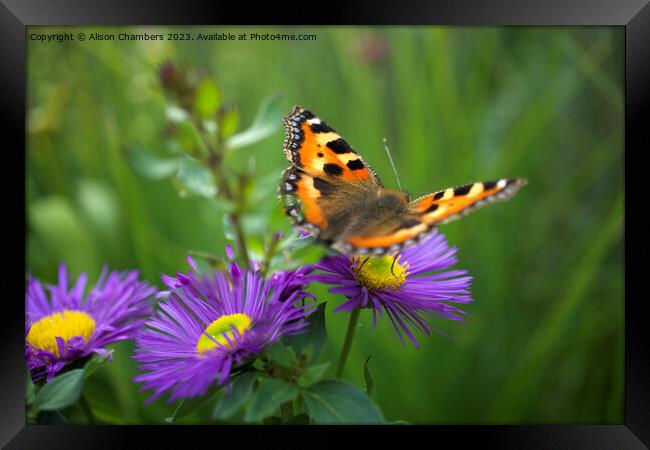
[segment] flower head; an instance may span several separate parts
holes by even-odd
[[[104,354],[106,345],[129,338],[143,324],[145,316],[151,313],[152,306],[148,299],[155,293],[155,289],[138,280],[138,272],[112,272],[108,274],[105,268],[94,288],[84,297],[84,292],[87,280],[87,274],[81,274],[73,287],[69,289],[65,263],[59,266],[58,285],[47,286],[50,294],[48,298],[40,281],[31,277],[28,278],[26,295],[26,324],[25,357],[34,380],[45,377],[49,381],[59,371],[72,362],[83,359],[93,353]]]
[[[343,310],[351,311],[357,308],[372,308],[374,328],[378,317],[386,313],[403,343],[403,332],[417,348],[419,344],[411,330],[416,328],[428,335],[430,330],[425,318],[438,317],[453,320],[463,320],[463,311],[450,303],[468,303],[472,301],[469,291],[471,277],[465,276],[467,272],[462,270],[446,270],[457,263],[456,248],[449,247],[443,235],[436,232],[417,245],[406,249],[396,256],[365,256],[350,258],[344,255],[328,256],[312,267],[316,272],[306,276],[308,281],[335,285],[328,292],[343,294],[348,299],[333,310],[337,312]]]
[[[169,400],[203,395],[212,383],[226,384],[234,370],[260,353],[283,336],[299,333],[308,323],[303,319],[312,312],[311,303],[298,306],[299,301],[312,296],[304,292],[304,270],[276,273],[266,280],[258,271],[243,269],[233,262],[226,270],[200,273],[192,259],[187,259],[193,269],[186,274],[178,273],[176,277],[162,276],[163,282],[171,289],[163,294],[167,297],[159,303],[159,308],[136,338],[135,360],[145,363],[139,368],[147,372],[136,377],[134,381],[143,382],[142,390],[153,389],[152,401],[168,391],[172,391]]]

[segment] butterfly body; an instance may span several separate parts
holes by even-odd
[[[348,255],[396,253],[420,240],[440,224],[461,216],[490,201],[508,198],[526,181],[521,179],[502,179],[497,181],[473,183],[432,193],[411,201],[406,193],[384,187],[380,179],[357,152],[335,131],[317,116],[297,105],[284,120],[286,137],[283,151],[292,165],[284,172],[279,192],[285,201],[285,211],[298,228],[308,232],[327,245]]]

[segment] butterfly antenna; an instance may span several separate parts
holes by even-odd
[[[396,178],[399,190],[402,191],[402,189],[400,181],[394,162],[392,158],[391,153],[388,147],[386,138],[384,138],[383,141],[385,150],[388,156],[391,165],[395,176]]]

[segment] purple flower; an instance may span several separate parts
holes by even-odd
[[[120,273],[103,271],[95,287],[84,297],[87,275],[81,274],[73,287],[69,290],[65,264],[59,266],[58,285],[48,285],[49,299],[39,281],[30,276],[27,283],[26,302],[25,358],[34,380],[46,377],[47,381],[51,380],[57,372],[74,361],[82,359],[94,353],[103,354],[107,352],[105,345],[132,337],[134,331],[142,326],[145,316],[151,314],[152,306],[148,299],[155,293],[155,289],[138,280],[138,271]]]
[[[166,294],[167,298],[159,303],[159,308],[136,338],[135,360],[145,363],[139,367],[146,372],[133,380],[144,383],[142,390],[153,389],[152,401],[168,391],[172,391],[168,401],[203,395],[212,383],[225,384],[234,370],[260,353],[283,336],[299,333],[307,324],[305,317],[312,312],[312,303],[297,305],[300,301],[312,296],[304,292],[304,270],[276,273],[267,280],[258,272],[242,269],[233,261],[226,270],[199,273],[194,261],[188,257],[188,261],[193,270],[185,274],[178,273],[176,277],[163,276],[162,280],[170,289]]]
[[[469,290],[471,277],[464,276],[467,272],[463,270],[446,270],[458,262],[455,256],[457,249],[449,247],[443,235],[435,232],[419,244],[404,250],[397,256],[365,256],[350,258],[344,255],[328,256],[311,268],[322,271],[305,276],[308,281],[336,285],[329,292],[341,294],[347,297],[346,301],[334,309],[335,313],[342,310],[351,311],[357,308],[371,308],[373,312],[373,329],[376,325],[377,317],[385,312],[395,328],[402,342],[404,333],[416,347],[420,347],[411,330],[416,328],[428,335],[431,331],[424,318],[437,317],[452,320],[463,320],[464,312],[450,303],[468,303],[472,301]]]

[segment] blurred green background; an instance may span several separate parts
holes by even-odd
[[[225,243],[220,204],[205,198],[181,198],[170,180],[149,180],[137,174],[128,163],[123,148],[136,144],[165,156],[165,101],[157,75],[160,64],[169,59],[203,69],[220,84],[225,99],[238,105],[241,129],[250,124],[261,101],[274,93],[280,93],[285,113],[296,103],[314,111],[344,136],[378,172],[387,186],[397,187],[381,141],[387,137],[404,189],[414,196],[450,186],[503,177],[526,177],[530,182],[513,200],[487,208],[441,228],[451,244],[459,248],[459,266],[473,274],[473,304],[467,305],[468,318],[465,323],[439,321],[434,324],[450,335],[420,336],[421,349],[402,346],[388,320],[371,329],[371,313],[364,311],[344,377],[363,387],[363,362],[368,355],[375,382],[373,397],[389,420],[403,419],[413,423],[622,423],[624,379],[623,260],[623,85],[624,38],[623,27],[471,27],[203,28],[28,28],[28,33],[73,32],[275,32],[316,34],[317,41],[208,42],[138,41],[42,43],[28,39],[27,272],[53,283],[59,261],[66,261],[75,276],[84,270],[95,280],[104,263],[115,269],[138,268],[145,279],[160,286],[159,275],[187,269],[184,258],[188,249],[222,255]],[[115,361],[88,381],[86,394],[98,418],[109,423],[162,423],[175,407],[161,399],[148,406],[132,379],[137,373],[129,342],[116,345]],[[283,131],[279,129],[259,144],[242,150],[240,162],[255,159],[256,198],[245,224],[251,234],[290,228],[274,192],[287,162],[282,151]],[[348,318],[330,311],[341,300],[317,286],[313,291],[327,301],[330,338],[326,357],[336,360]],[[205,405],[180,423],[207,422],[210,407]],[[70,410],[69,420],[86,423],[77,410]]]

